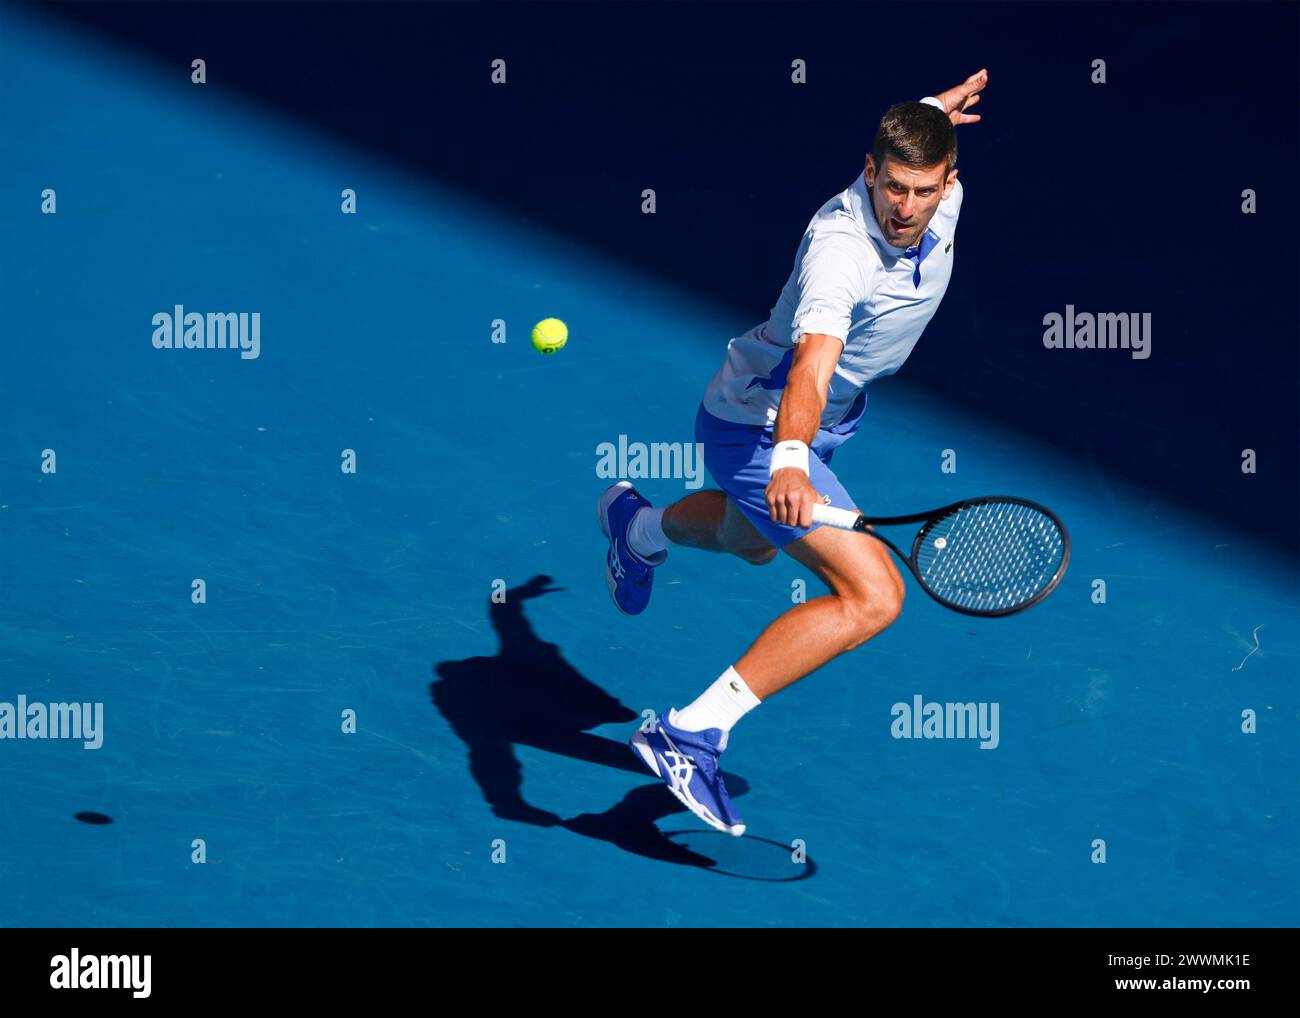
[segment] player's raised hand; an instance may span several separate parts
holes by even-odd
[[[962,83],[935,96],[940,101],[954,126],[977,123],[982,117],[965,112],[979,102],[981,92],[988,83],[988,69],[981,69],[970,76]]]

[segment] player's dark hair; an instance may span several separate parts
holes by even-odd
[[[912,168],[928,167],[945,162],[945,175],[956,162],[957,150],[955,131],[947,115],[934,106],[919,102],[904,102],[892,106],[883,117],[874,141],[873,155],[878,172],[888,155]]]

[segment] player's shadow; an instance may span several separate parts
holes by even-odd
[[[496,817],[541,826],[561,826],[577,834],[603,840],[633,853],[664,861],[710,868],[715,862],[664,836],[654,822],[685,810],[661,783],[646,783],[652,776],[639,764],[626,742],[593,734],[588,730],[607,723],[632,723],[639,716],[581,674],[561,655],[557,645],[538,639],[523,610],[526,601],[564,588],[552,587],[548,576],[539,576],[506,591],[504,603],[488,603],[488,615],[501,643],[497,656],[438,662],[433,670],[437,677],[430,685],[432,702],[467,746],[470,772]],[[522,793],[523,771],[513,747],[528,746],[597,765],[627,771],[641,782],[618,803],[602,812],[585,813],[566,819],[526,801]],[[749,790],[744,780],[728,773],[728,788],[736,797]]]

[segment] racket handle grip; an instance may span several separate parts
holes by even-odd
[[[861,514],[853,510],[839,508],[821,504],[814,504],[812,516],[814,522],[829,525],[838,529],[853,530]]]

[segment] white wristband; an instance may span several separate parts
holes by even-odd
[[[942,103],[937,98],[928,96],[920,100],[921,103],[934,106],[946,114],[947,112]]]
[[[771,459],[769,477],[773,476],[778,470],[788,467],[794,467],[802,471],[806,476],[809,472],[809,448],[804,442],[797,440],[784,440],[774,445]]]

